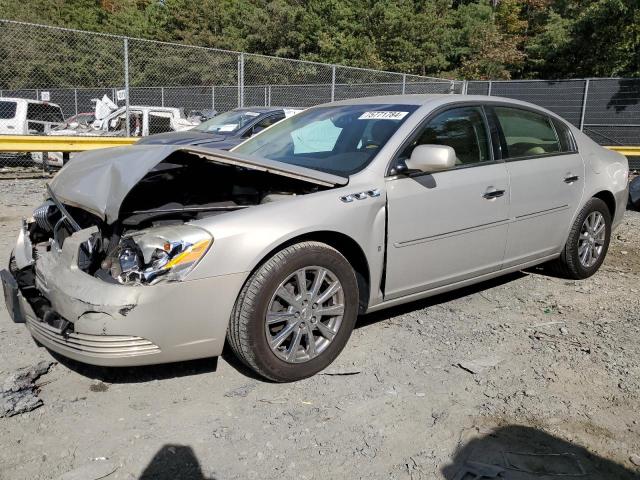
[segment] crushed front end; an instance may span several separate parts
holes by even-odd
[[[213,217],[317,191],[325,186],[289,175],[272,173],[269,168],[243,164],[242,159],[221,157],[216,152],[186,152],[175,147],[141,146],[84,152],[63,168],[48,186],[48,198],[22,226],[8,269],[0,272],[7,306],[15,322],[25,323],[36,340],[51,350],[86,363],[109,366],[123,366],[161,363],[214,356],[222,352],[228,323],[235,301],[249,272],[239,271],[217,275],[215,270],[203,275],[190,275],[203,257],[216,246],[209,226]]]
[[[223,347],[229,313],[233,305],[233,299],[243,280],[243,275],[230,275],[186,282],[158,281],[158,275],[139,270],[115,268],[111,279],[97,275],[103,265],[95,265],[103,254],[100,245],[103,239],[98,227],[79,224],[76,231],[57,209],[46,203],[29,222],[24,222],[8,269],[0,272],[7,306],[14,321],[25,324],[39,343],[65,356],[90,364],[109,366],[128,366],[170,362],[219,355]],[[132,253],[119,242],[120,260],[131,261]],[[48,218],[52,237],[45,236],[43,220]],[[135,276],[147,274],[149,281]],[[212,309],[212,298],[216,303],[216,308]]]

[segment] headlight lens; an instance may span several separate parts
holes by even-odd
[[[200,228],[189,225],[155,228],[145,232],[140,232],[123,239],[118,257],[119,269],[114,275],[120,283],[132,283],[153,284],[163,281],[176,281],[183,280],[187,275],[205,255],[213,243],[213,239],[208,232]]]

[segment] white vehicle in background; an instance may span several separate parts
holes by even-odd
[[[11,135],[45,134],[50,130],[64,122],[64,115],[59,105],[52,103],[37,100],[18,98],[7,98],[0,97],[0,134]]]
[[[38,135],[47,134],[50,130],[64,123],[64,116],[59,104],[30,99],[7,97],[0,97],[0,135],[27,135],[31,134]],[[25,155],[37,161],[37,157],[42,161],[42,154],[38,152],[24,154],[16,152],[1,152],[0,160],[19,160]]]
[[[97,136],[122,137],[126,136],[139,137],[160,133],[189,130],[200,123],[188,120],[182,108],[130,105],[129,110],[129,129],[127,133],[127,110],[125,106],[119,107],[106,96],[102,98],[95,100],[95,119],[91,124],[83,125],[75,122],[50,131],[47,135],[62,136]],[[64,155],[60,152],[49,152],[47,156],[47,165],[61,167],[64,163]]]

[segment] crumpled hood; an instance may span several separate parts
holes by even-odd
[[[349,179],[307,168],[258,157],[249,156],[214,149],[192,146],[166,145],[133,145],[129,146],[86,151],[76,156],[52,179],[49,185],[54,195],[61,203],[81,208],[97,215],[110,224],[117,220],[121,204],[134,186],[152,169],[172,154],[179,151],[205,158],[217,163],[234,165],[294,178],[324,186],[346,185]]]
[[[140,139],[136,144],[152,144],[175,145],[198,145],[224,141],[227,137],[223,135],[213,133],[209,133],[191,130],[185,130],[187,131],[175,132],[167,132],[148,136]]]

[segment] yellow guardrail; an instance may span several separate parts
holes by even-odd
[[[626,156],[640,156],[640,146],[605,146],[607,147],[604,147],[622,154]]]
[[[129,145],[135,143],[140,137],[111,137],[77,136],[32,136],[34,135],[20,136],[0,135],[0,152],[75,152],[96,149]],[[607,148],[627,156],[640,156],[640,146],[605,146]]]
[[[104,148],[130,145],[136,142],[140,138],[136,137],[104,137],[82,136],[31,136],[33,135],[20,136],[0,135],[0,152],[76,152]]]

